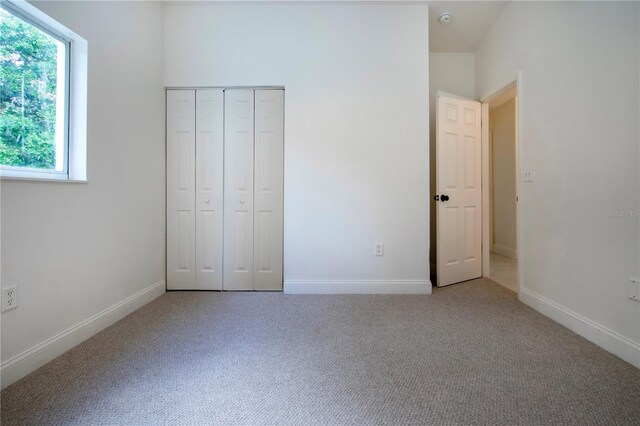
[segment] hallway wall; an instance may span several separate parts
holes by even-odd
[[[493,242],[492,251],[501,255],[517,259],[516,208],[516,140],[515,99],[512,99],[490,111],[489,125],[492,136],[491,152],[492,198],[492,228]]]

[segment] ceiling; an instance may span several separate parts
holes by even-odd
[[[429,1],[429,43],[431,52],[474,52],[493,24],[500,15],[508,2],[504,1]],[[446,25],[439,24],[439,16],[444,12],[450,12],[454,15],[452,22]]]

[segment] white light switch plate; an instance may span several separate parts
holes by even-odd
[[[628,297],[631,299],[637,301],[635,302],[640,302],[640,280],[631,278],[629,278],[628,287]]]

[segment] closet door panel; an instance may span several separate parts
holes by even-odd
[[[222,290],[222,252],[223,230],[223,140],[224,94],[221,89],[197,89],[196,94],[196,193],[195,197],[196,213],[196,235],[195,239],[196,247],[196,280],[197,288],[203,290]]]
[[[254,290],[282,290],[283,276],[283,176],[284,142],[283,138],[284,116],[284,90],[255,90],[255,166],[254,253]]]
[[[228,290],[253,290],[253,257],[254,167],[254,90],[225,90],[225,127],[224,150],[225,177],[224,182],[224,268],[223,289]]]
[[[195,104],[195,90],[168,90],[167,95],[167,288],[171,290],[180,289],[196,289],[195,258]]]

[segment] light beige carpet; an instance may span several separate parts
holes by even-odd
[[[543,424],[607,425],[640,424],[640,371],[518,302],[513,293],[488,280],[479,280],[435,290],[432,296],[310,296],[256,293],[172,292],[163,296],[1,392],[2,425],[185,424]]]

